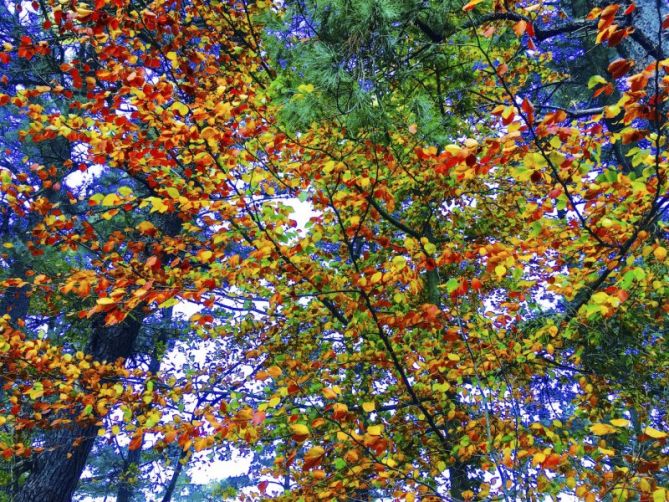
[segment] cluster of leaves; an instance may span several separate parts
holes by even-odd
[[[164,1],[97,0],[93,6],[72,2],[34,4],[17,25],[39,19],[41,37],[22,34],[0,54],[8,75],[28,62],[38,67],[42,82],[5,83],[0,106],[15,119],[26,169],[0,166],[0,202],[13,230],[5,241],[0,359],[3,381],[0,448],[7,462],[28,458],[20,479],[11,481],[18,500],[43,499],[55,472],[67,471],[60,500],[71,496],[98,435],[97,455],[128,449],[121,466],[119,499],[127,500],[138,475],[156,483],[165,460],[173,463],[162,500],[172,498],[184,465],[201,453],[255,452],[249,497],[334,499],[346,495],[414,500],[529,499],[570,493],[589,502],[600,498],[666,500],[668,478],[667,213],[669,62],[663,48],[669,26],[664,9],[648,2],[572,7],[575,21],[559,3],[378,0],[310,2]],[[587,77],[555,59],[588,47],[598,50],[598,63]],[[187,304],[197,313],[177,324],[175,309]],[[574,48],[560,38],[577,32],[587,39]],[[310,220],[298,224],[297,204],[309,207]],[[576,82],[578,99],[565,104],[566,87]]]

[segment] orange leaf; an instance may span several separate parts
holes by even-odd
[[[484,0],[470,0],[463,8],[462,10],[466,12],[473,10],[475,7],[477,5],[483,1]]]
[[[131,441],[128,446],[130,450],[136,450],[140,448],[141,448],[143,441],[143,433],[139,432],[141,433],[136,434]]]
[[[527,23],[525,20],[521,20],[514,24],[513,29],[514,33],[519,37],[520,37],[526,32],[527,28]]]

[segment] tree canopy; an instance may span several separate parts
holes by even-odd
[[[659,0],[554,1],[268,0],[42,0],[31,3],[4,0],[0,8],[0,120],[4,155],[0,162],[0,496],[13,501],[59,501],[113,495],[118,501],[234,498],[300,500],[534,500],[566,496],[587,500],[669,501],[669,271],[668,264],[669,5]],[[188,481],[188,466],[240,457],[248,459],[247,473],[204,488]]]

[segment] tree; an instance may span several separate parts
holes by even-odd
[[[183,468],[195,452],[255,449],[275,462],[252,472],[256,498],[266,496],[276,484],[283,498],[388,497],[410,500],[528,499],[570,493],[587,500],[611,497],[665,500],[667,475],[667,284],[666,7],[648,2],[596,5],[429,2],[397,0],[262,2],[155,2],[149,5],[113,0],[88,5],[39,5],[45,28],[82,51],[63,55],[61,81],[12,87],[0,102],[30,120],[19,136],[28,144],[64,143],[70,153],[63,164],[95,174],[82,200],[44,196],[67,175],[32,152],[34,181],[12,170],[2,171],[2,205],[31,218],[29,248],[34,255],[86,253],[80,264],[22,277],[7,269],[6,288],[20,288],[31,301],[25,313],[3,321],[6,414],[3,428],[40,431],[30,444],[5,442],[3,456],[31,458],[32,466],[18,486],[18,499],[68,500],[93,447],[93,437],[128,438],[130,451],[179,452],[162,499],[173,495]],[[56,339],[41,341],[25,333],[25,318],[38,313],[36,297],[90,321],[85,356]],[[154,353],[161,366],[129,363],[142,324],[173,318],[170,310],[184,301],[198,306],[181,341]],[[2,54],[4,64],[37,58],[49,51],[29,37]],[[314,214],[302,229],[292,210],[298,200],[309,205]],[[49,494],[49,483],[69,473],[68,487]],[[65,216],[63,199],[80,209]],[[64,300],[72,293],[81,299],[81,308]]]

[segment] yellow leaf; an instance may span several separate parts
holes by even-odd
[[[610,421],[611,424],[617,427],[625,427],[629,426],[630,422],[626,419],[614,419]]]
[[[177,111],[181,116],[185,116],[188,114],[189,110],[188,106],[185,104],[177,101],[172,104],[171,109]]]
[[[590,431],[594,434],[599,436],[604,435],[610,434],[618,432],[618,429],[608,424],[601,423],[597,423],[590,426]]]
[[[38,399],[44,395],[44,391],[41,383],[37,382],[38,383],[35,383],[33,387],[28,393],[29,397],[34,400]]]
[[[663,488],[659,488],[654,491],[653,492],[652,497],[653,495],[653,502],[665,502],[666,500],[666,490]]]
[[[165,190],[168,195],[173,199],[179,199],[180,195],[179,191],[176,188],[172,187],[167,187]]]
[[[151,213],[156,212],[164,213],[167,211],[168,207],[160,198],[156,197],[150,197],[144,200],[151,203],[152,207],[150,211]]]
[[[381,435],[383,430],[383,426],[379,425],[372,425],[374,426],[369,426],[367,429],[367,433],[372,436],[379,436]]]
[[[78,5],[75,11],[79,19],[80,18],[84,18],[88,16],[94,12],[94,11],[88,8],[89,7],[84,4]]]
[[[106,400],[100,400],[102,401],[98,401],[96,405],[96,409],[99,415],[105,415],[107,412],[106,403],[107,405]]]
[[[436,251],[437,250],[436,245],[430,242],[426,242],[428,243],[425,243],[423,247],[424,247],[425,251],[428,255],[433,255]]]
[[[196,452],[197,452],[201,451],[207,447],[207,443],[206,438],[200,437],[199,437],[194,440],[194,448]]]
[[[365,412],[369,413],[375,410],[375,403],[373,402],[364,402],[362,405],[362,407]]]
[[[406,259],[402,256],[395,256],[392,260],[392,262],[397,271],[403,270],[406,265]]]
[[[609,298],[608,294],[604,292],[599,292],[592,295],[592,301],[596,304],[603,304],[607,302]]]
[[[447,356],[447,358],[451,361],[457,362],[461,359],[457,354],[449,353]]]
[[[304,456],[305,460],[313,461],[318,459],[324,455],[325,451],[322,447],[318,446],[315,446],[310,449],[306,452]]]
[[[102,298],[98,298],[97,300],[97,304],[102,305],[110,305],[116,303],[115,300],[109,297],[104,297]]]
[[[335,388],[324,388],[322,392],[325,398],[330,399],[335,399],[341,392],[339,389]]]
[[[507,270],[505,266],[501,265],[499,265],[495,267],[495,274],[499,277],[501,278],[502,277],[506,274]]]
[[[379,272],[374,273],[371,278],[371,284],[375,284],[381,281],[383,276],[383,273],[379,271]]]
[[[275,396],[271,398],[268,403],[269,407],[276,407],[280,402],[280,398],[279,396]]]
[[[312,93],[315,89],[315,88],[313,84],[300,84],[297,88],[298,93],[307,94]]]
[[[137,229],[138,229],[140,233],[145,233],[152,232],[156,227],[151,223],[147,221],[142,221],[137,225]]]
[[[336,419],[340,419],[344,417],[345,417],[348,412],[348,407],[346,404],[342,403],[335,403],[332,408],[334,418]]]
[[[290,428],[293,434],[299,436],[306,436],[310,433],[309,429],[306,425],[302,424],[292,424],[291,423]]]
[[[539,452],[533,455],[532,464],[534,466],[541,464],[546,459],[546,455],[542,452]]]
[[[113,193],[110,193],[105,196],[102,200],[102,205],[105,206],[112,206],[116,205],[120,203],[120,199],[117,194]]]
[[[178,57],[177,53],[172,51],[166,54],[166,58],[171,61],[177,61]]]
[[[648,426],[648,427],[645,428],[643,432],[648,436],[654,439],[661,439],[666,438],[668,434]]]
[[[198,260],[202,263],[206,263],[212,258],[213,254],[213,252],[209,250],[202,250],[197,253]]]

